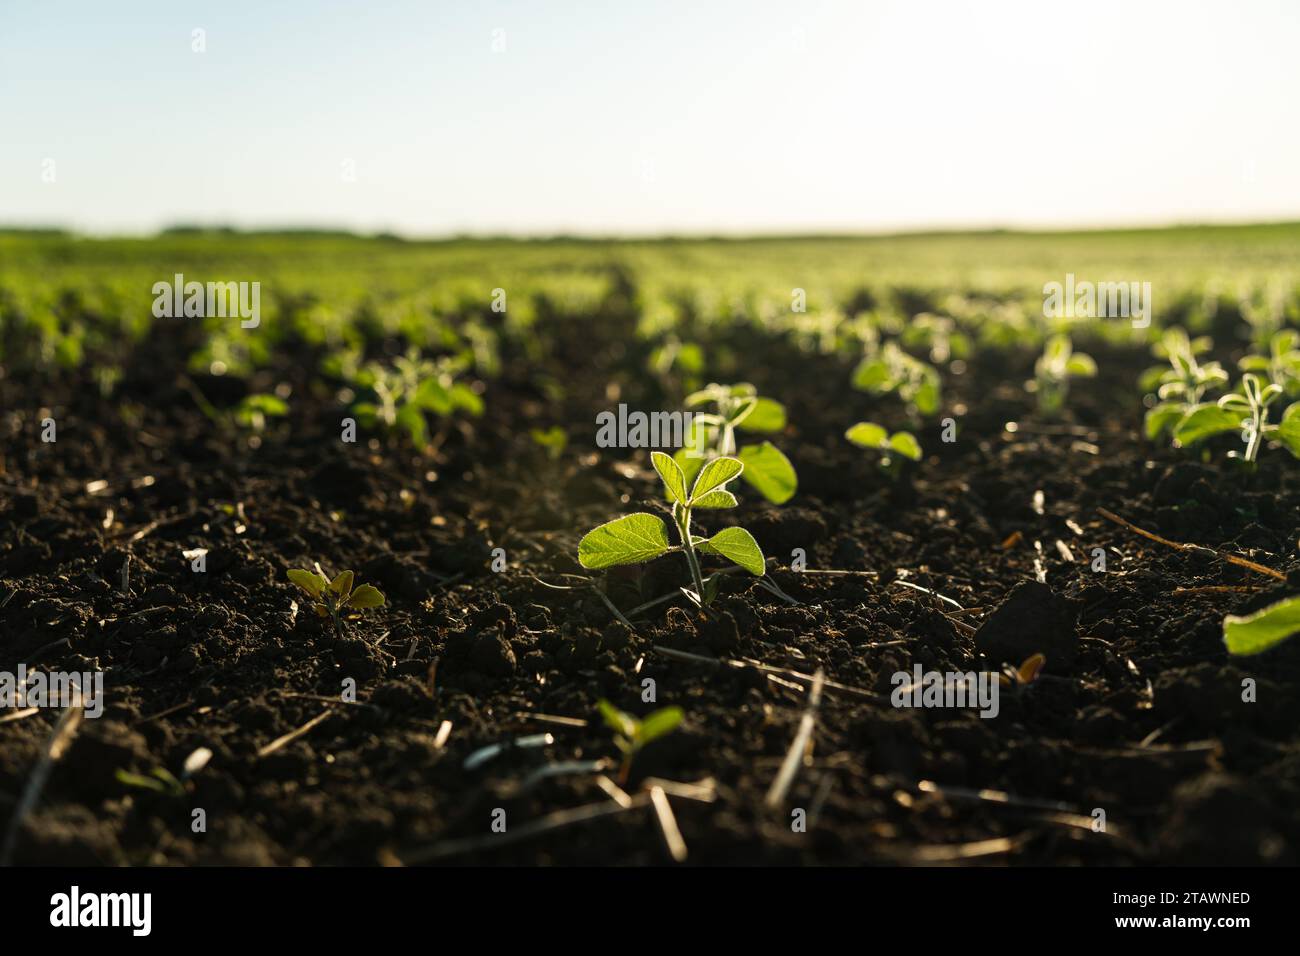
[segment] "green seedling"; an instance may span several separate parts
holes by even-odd
[[[259,434],[266,430],[267,418],[278,418],[286,416],[288,412],[288,405],[283,399],[271,394],[259,393],[245,397],[234,410],[234,420],[242,427]]]
[[[598,703],[598,708],[606,724],[615,733],[614,742],[623,756],[618,778],[619,785],[626,785],[633,759],[648,743],[675,730],[683,720],[684,714],[680,707],[672,706],[655,711],[641,720],[616,708],[608,700],[602,699]]]
[[[1282,329],[1271,336],[1268,343],[1268,355],[1248,355],[1239,360],[1239,368],[1244,372],[1256,372],[1265,375],[1270,382],[1279,386],[1288,397],[1300,396],[1300,332],[1290,329]]]
[[[567,446],[567,434],[561,426],[556,425],[546,429],[535,428],[530,431],[530,437],[535,444],[544,449],[548,457],[553,461],[558,460]]]
[[[738,504],[735,496],[725,488],[726,484],[740,476],[745,467],[739,459],[727,457],[713,459],[703,466],[690,491],[684,472],[670,456],[658,451],[652,453],[652,461],[672,503],[672,517],[681,545],[671,546],[665,521],[656,515],[642,512],[625,516],[603,524],[587,533],[579,543],[579,561],[584,568],[596,570],[622,565],[645,563],[671,551],[681,551],[685,556],[695,590],[682,588],[683,593],[699,608],[709,604],[716,595],[716,578],[706,588],[699,557],[700,553],[720,555],[757,577],[765,574],[765,559],[758,544],[749,532],[739,527],[726,528],[709,538],[694,536],[690,529],[695,510],[732,508]]]
[[[1269,423],[1269,409],[1282,395],[1282,387],[1274,383],[1264,385],[1256,374],[1245,373],[1238,391],[1222,396],[1216,403],[1203,403],[1191,408],[1174,429],[1174,438],[1181,446],[1189,446],[1216,435],[1240,430],[1241,439],[1245,446],[1244,450],[1229,452],[1229,457],[1240,460],[1252,468],[1256,464],[1259,451],[1266,439],[1277,441],[1289,450],[1294,457],[1300,458],[1300,403],[1293,403],[1284,412],[1278,424]]]
[[[321,617],[330,617],[336,634],[340,633],[342,613],[349,610],[358,611],[383,606],[386,598],[376,587],[366,584],[353,588],[354,572],[350,570],[342,571],[331,581],[322,573],[318,564],[315,572],[304,569],[290,569],[287,578],[311,596],[313,610]]]
[[[171,797],[182,797],[185,792],[185,785],[193,776],[207,765],[213,754],[208,747],[199,747],[188,756],[179,778],[163,767],[154,768],[147,776],[120,769],[115,772],[115,778],[122,784],[139,789],[150,790]]]
[[[856,389],[874,394],[897,394],[907,405],[912,412],[920,417],[931,417],[938,413],[941,405],[941,378],[936,368],[910,355],[892,341],[879,348],[871,348],[853,373],[852,386]]]
[[[1097,372],[1096,362],[1087,354],[1074,351],[1070,337],[1065,334],[1054,334],[1047,339],[1043,353],[1035,363],[1035,378],[1032,385],[1036,393],[1040,411],[1048,416],[1058,414],[1064,406],[1068,394],[1070,378],[1093,377]]]
[[[859,422],[848,429],[844,435],[849,441],[860,447],[871,449],[883,453],[879,463],[884,470],[895,476],[901,471],[901,457],[916,462],[922,459],[922,450],[915,436],[908,432],[897,432],[891,435],[884,427],[868,422]]]
[[[1159,402],[1145,414],[1145,431],[1148,439],[1154,440],[1165,432],[1173,433],[1189,412],[1199,405],[1207,390],[1223,388],[1228,382],[1228,374],[1216,361],[1201,362],[1197,356],[1210,350],[1213,342],[1207,337],[1190,338],[1182,328],[1170,328],[1153,347],[1153,353],[1167,360],[1168,365],[1147,369],[1139,382],[1144,391],[1155,391]]]
[[[1236,655],[1252,655],[1267,651],[1300,632],[1300,596],[1285,599],[1246,616],[1228,615],[1224,620],[1224,641],[1229,653]]]
[[[483,413],[483,401],[473,388],[457,379],[464,367],[464,360],[441,359],[437,361],[421,358],[417,350],[411,348],[405,356],[396,358],[390,367],[371,362],[357,373],[357,384],[371,388],[375,400],[359,402],[353,406],[353,411],[364,428],[378,426],[386,430],[405,433],[418,449],[429,445],[426,413],[443,420],[461,411],[476,417]]]
[[[785,428],[787,419],[785,407],[772,399],[758,396],[754,386],[743,383],[734,385],[713,384],[688,396],[684,403],[689,408],[712,405],[713,412],[695,413],[687,446],[676,453],[674,458],[688,482],[693,481],[708,460],[724,457],[737,457],[744,465],[743,480],[773,504],[784,504],[797,491],[797,475],[788,458],[769,441],[737,447],[736,430],[775,434]]]

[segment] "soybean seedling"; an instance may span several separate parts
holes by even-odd
[[[1036,362],[1033,389],[1036,393],[1040,411],[1047,415],[1055,415],[1063,408],[1068,392],[1070,379],[1077,377],[1094,377],[1098,369],[1095,362],[1088,354],[1074,351],[1070,337],[1063,333],[1050,336],[1046,341],[1043,353]]]
[[[602,699],[598,702],[598,708],[606,724],[615,733],[614,744],[624,756],[617,781],[621,785],[626,785],[633,759],[650,742],[675,730],[685,717],[681,707],[671,706],[656,711],[641,720],[616,708],[608,700]]]
[[[1223,396],[1215,403],[1203,403],[1192,408],[1174,429],[1174,438],[1181,445],[1191,445],[1215,435],[1239,430],[1245,450],[1229,452],[1229,457],[1241,460],[1251,469],[1255,466],[1259,451],[1265,439],[1277,440],[1296,457],[1300,459],[1300,403],[1293,403],[1286,410],[1278,424],[1268,422],[1270,406],[1282,396],[1282,387],[1274,382],[1264,385],[1257,375],[1247,372],[1243,377],[1239,390]]]
[[[844,435],[848,440],[858,446],[881,452],[880,466],[883,470],[896,477],[902,469],[900,457],[919,462],[923,453],[915,436],[908,432],[897,432],[891,435],[884,427],[868,422],[859,422],[848,429]]]
[[[689,408],[712,404],[713,412],[694,413],[687,446],[676,453],[674,459],[682,470],[688,482],[693,481],[708,459],[734,456],[744,464],[743,480],[771,502],[779,505],[789,500],[797,491],[797,475],[788,458],[769,441],[737,447],[736,430],[775,434],[785,428],[787,419],[785,407],[774,400],[759,396],[752,384],[721,385],[714,383],[688,396],[683,403]]]
[[[1154,354],[1167,359],[1169,366],[1158,366],[1147,370],[1139,381],[1145,391],[1155,390],[1159,402],[1145,414],[1145,433],[1152,441],[1166,431],[1173,432],[1187,415],[1200,403],[1206,391],[1223,387],[1228,381],[1228,373],[1215,361],[1200,362],[1197,355],[1209,351],[1213,344],[1207,336],[1190,339],[1185,330],[1175,327],[1167,330],[1152,348]]]
[[[872,348],[854,371],[851,381],[853,388],[875,394],[897,394],[915,415],[927,418],[938,413],[941,403],[941,379],[937,369],[907,353],[894,342],[888,342],[879,349]]]
[[[1019,691],[1027,689],[1039,676],[1046,662],[1046,657],[1041,653],[1035,653],[1025,660],[1018,668],[1014,668],[1009,665],[1004,665],[1003,670],[999,677],[999,683],[1002,687]]]
[[[364,427],[380,426],[389,431],[404,432],[415,446],[422,449],[429,445],[426,412],[442,420],[462,411],[476,417],[483,413],[483,400],[469,385],[456,379],[465,365],[464,360],[442,359],[436,362],[421,358],[414,348],[396,359],[390,367],[373,362],[357,373],[355,382],[374,391],[374,401],[357,402],[352,409]]]
[[[694,511],[737,507],[737,498],[724,487],[744,471],[745,465],[737,458],[725,457],[713,459],[703,466],[688,493],[686,475],[672,457],[657,451],[652,453],[652,462],[664,485],[672,505],[672,517],[680,542],[677,547],[670,544],[665,521],[656,515],[643,512],[624,516],[601,525],[586,534],[579,543],[579,562],[585,569],[598,570],[620,565],[645,563],[671,551],[682,551],[689,567],[694,590],[682,588],[683,593],[698,607],[706,606],[716,594],[716,580],[711,588],[706,587],[701,568],[699,553],[720,555],[757,577],[765,573],[765,559],[757,542],[749,532],[739,527],[728,527],[709,538],[695,536],[690,529]]]
[[[309,594],[313,600],[312,607],[318,616],[331,618],[336,636],[341,630],[341,614],[347,610],[362,610],[382,606],[385,602],[385,595],[372,585],[362,585],[353,590],[354,572],[350,570],[341,571],[331,582],[321,571],[318,563],[316,572],[303,569],[292,569],[288,571],[289,579]]]
[[[1239,360],[1239,368],[1244,372],[1257,372],[1266,375],[1270,382],[1279,386],[1290,397],[1300,395],[1300,333],[1292,329],[1282,329],[1271,336],[1268,342],[1268,355],[1248,355]]]

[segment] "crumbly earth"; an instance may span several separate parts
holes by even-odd
[[[795,604],[735,574],[708,618],[668,600],[620,624],[574,560],[581,533],[624,512],[660,507],[646,452],[595,448],[595,414],[619,399],[642,409],[674,406],[642,372],[646,356],[631,334],[632,310],[615,301],[598,316],[553,316],[549,357],[508,356],[504,376],[488,384],[484,417],[444,427],[436,451],[422,454],[393,442],[339,440],[343,411],[304,343],[254,381],[184,376],[185,337],[158,334],[132,360],[112,401],[69,380],[0,381],[0,669],[104,670],[107,700],[102,718],[84,721],[21,830],[14,862],[31,864],[660,863],[668,858],[654,815],[644,805],[532,836],[525,827],[557,810],[612,803],[589,772],[529,778],[547,764],[616,757],[594,707],[602,696],[634,714],[680,704],[686,722],[639,755],[626,788],[635,796],[646,778],[716,783],[714,802],[668,797],[693,863],[1291,864],[1300,861],[1300,641],[1260,657],[1229,660],[1221,641],[1221,618],[1297,592],[1300,476],[1285,452],[1266,453],[1256,476],[1144,441],[1136,380],[1147,356],[1081,343],[1099,359],[1100,377],[1075,383],[1063,418],[1043,421],[1022,386],[1033,370],[1030,353],[979,353],[946,381],[945,414],[957,421],[956,441],[943,442],[938,421],[918,428],[927,458],[896,482],[841,437],[848,424],[867,417],[894,429],[910,426],[898,403],[849,391],[846,359],[805,354],[756,332],[709,343],[718,380],[746,378],[789,407],[790,427],[775,439],[800,472],[798,496],[778,509],[741,490],[742,508],[712,515],[705,527],[743,523],[780,566],[771,576]],[[969,710],[892,708],[888,698],[896,671],[990,669],[1043,652],[1044,675],[1022,691],[1003,691],[996,719]],[[317,561],[382,588],[389,602],[335,633],[308,609],[285,571]],[[46,711],[0,723],[0,824],[6,827],[59,715]],[[291,414],[256,442],[215,425],[196,406],[194,390],[221,405],[280,383],[292,385]],[[764,802],[808,702],[805,676],[822,668],[827,679],[808,758],[778,808]],[[624,611],[687,583],[678,557],[595,580]],[[1101,516],[1102,507],[1164,538],[1235,552],[1290,576],[1289,583],[1151,541]],[[199,746],[214,754],[178,797],[122,784],[116,772],[179,771]],[[486,745],[547,732],[553,740],[466,768],[466,757]],[[569,433],[569,449],[552,462],[528,431],[558,423]],[[710,666],[656,648],[779,668]],[[323,715],[305,734],[263,756],[263,748]],[[206,572],[195,573],[183,552],[206,548]],[[57,442],[40,441],[40,419],[57,420]],[[563,399],[537,384],[548,374],[566,385]],[[808,569],[816,574],[789,570],[794,549],[806,551]],[[358,704],[337,703],[348,678],[356,682]],[[658,704],[642,703],[644,679],[654,679]],[[204,809],[207,832],[192,832],[193,809]],[[494,548],[505,549],[506,570],[493,571]]]

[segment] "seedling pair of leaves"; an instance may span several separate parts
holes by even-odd
[[[906,431],[890,434],[884,427],[868,422],[859,422],[848,429],[844,436],[852,443],[881,453],[880,467],[895,477],[902,471],[902,458],[916,462],[922,459],[922,450],[915,436]]]
[[[658,710],[641,719],[621,711],[604,698],[598,702],[598,708],[607,726],[614,731],[614,744],[624,756],[618,778],[619,785],[626,785],[633,759],[650,742],[675,730],[683,720],[684,714],[680,707],[673,706]]]
[[[359,402],[352,408],[363,427],[381,426],[387,430],[405,433],[418,449],[429,445],[426,413],[445,419],[460,411],[478,417],[484,410],[482,398],[468,385],[456,380],[465,363],[444,359],[437,362],[421,358],[414,348],[405,356],[396,358],[390,368],[372,362],[357,376],[357,381],[373,390],[376,400]]]
[[[922,417],[931,417],[938,413],[941,405],[941,380],[938,370],[907,353],[894,342],[888,342],[882,347],[869,353],[853,372],[852,381],[853,388],[873,394],[897,394],[913,412]]]
[[[1269,338],[1267,355],[1247,355],[1238,362],[1239,368],[1244,372],[1255,372],[1263,375],[1271,382],[1280,386],[1283,392],[1290,397],[1300,396],[1300,333],[1292,329],[1281,329]]]
[[[1074,351],[1070,337],[1062,333],[1050,336],[1046,341],[1043,353],[1036,361],[1034,385],[1040,411],[1048,416],[1058,414],[1064,406],[1068,393],[1070,379],[1095,377],[1098,368],[1092,357],[1084,353]]]
[[[1245,373],[1239,390],[1223,396],[1215,403],[1201,403],[1186,409],[1173,428],[1173,437],[1180,445],[1189,446],[1219,434],[1240,431],[1244,450],[1228,452],[1230,458],[1237,459],[1252,467],[1265,440],[1274,440],[1280,443],[1296,458],[1300,458],[1300,403],[1292,403],[1284,412],[1278,424],[1269,423],[1269,409],[1283,394],[1282,386],[1275,383],[1263,384],[1256,374]]]
[[[1139,381],[1144,391],[1154,391],[1159,401],[1145,416],[1145,429],[1148,439],[1153,440],[1166,432],[1173,433],[1189,412],[1197,407],[1208,390],[1221,388],[1227,385],[1230,376],[1216,361],[1201,362],[1197,357],[1213,348],[1209,337],[1190,338],[1184,329],[1175,327],[1167,330],[1153,347],[1153,353],[1166,359],[1169,364],[1148,369]]]
[[[336,634],[340,632],[342,614],[346,611],[358,611],[381,606],[385,603],[385,596],[374,586],[366,584],[353,589],[354,572],[350,570],[341,571],[332,581],[321,573],[319,563],[315,572],[304,569],[292,569],[288,571],[288,579],[308,593],[313,600],[312,607],[319,617],[330,617]]]
[[[689,408],[712,404],[714,412],[695,413],[686,446],[673,456],[687,483],[694,480],[709,459],[721,457],[736,457],[744,464],[743,479],[772,504],[784,504],[797,491],[797,475],[788,458],[768,441],[736,447],[736,429],[764,433],[777,433],[785,428],[787,419],[785,407],[772,399],[758,396],[753,384],[741,383],[734,385],[712,384],[688,396],[684,404]]]
[[[284,400],[273,394],[260,393],[247,396],[234,409],[234,419],[239,426],[259,434],[265,431],[268,418],[282,418],[288,414],[289,406]]]
[[[579,543],[579,561],[585,569],[598,570],[620,565],[645,563],[671,551],[682,551],[689,567],[694,590],[682,588],[683,593],[697,606],[702,607],[712,602],[717,592],[716,577],[704,582],[699,553],[722,556],[757,577],[765,574],[765,559],[758,544],[749,532],[739,527],[726,528],[709,538],[694,535],[690,529],[694,511],[734,508],[738,500],[725,486],[744,472],[745,466],[739,459],[727,457],[716,458],[703,465],[689,490],[686,475],[672,457],[657,451],[652,453],[652,462],[663,483],[672,506],[672,516],[680,545],[672,546],[665,521],[657,515],[641,512],[614,519],[588,532]]]

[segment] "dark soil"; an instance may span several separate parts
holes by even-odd
[[[898,402],[849,391],[850,360],[799,354],[788,342],[754,337],[709,343],[714,379],[748,379],[789,407],[791,427],[775,440],[799,469],[799,494],[782,509],[761,504],[753,492],[706,527],[742,522],[781,566],[772,576],[797,606],[735,574],[707,620],[675,601],[654,606],[625,628],[578,576],[576,541],[595,524],[660,502],[645,452],[595,449],[595,413],[624,400],[636,409],[674,407],[646,376],[627,308],[616,300],[598,317],[549,316],[550,355],[543,363],[508,353],[504,376],[487,384],[485,417],[447,427],[436,454],[420,455],[393,442],[340,442],[342,410],[303,347],[253,382],[182,376],[189,342],[163,329],[131,360],[111,401],[76,378],[0,380],[0,669],[105,670],[107,709],[82,725],[23,828],[14,862],[34,864],[327,864],[388,862],[651,863],[668,859],[652,813],[642,808],[492,847],[493,809],[505,809],[509,833],[555,810],[610,802],[588,773],[525,782],[544,763],[615,756],[594,706],[602,696],[634,714],[677,703],[688,715],[681,730],[650,745],[633,766],[630,793],[646,778],[717,781],[714,803],[669,797],[693,863],[1007,862],[1041,864],[1298,863],[1300,854],[1300,641],[1260,657],[1229,660],[1221,641],[1221,618],[1296,591],[1300,488],[1295,462],[1275,449],[1253,477],[1142,440],[1136,379],[1147,356],[1080,342],[1099,359],[1101,376],[1074,385],[1064,419],[1043,422],[1023,387],[1033,355],[982,352],[945,380],[945,413],[958,421],[957,441],[944,444],[937,422],[919,429],[927,459],[896,483],[841,435],[863,417],[897,429],[909,424]],[[964,671],[1017,663],[1042,651],[1045,675],[1022,691],[1002,693],[1000,716],[985,721],[968,710],[896,710],[887,701],[895,671]],[[842,687],[826,690],[811,752],[780,809],[763,804],[808,700],[797,678],[673,658],[656,647],[824,674]],[[309,610],[285,571],[316,561],[381,587],[390,602],[336,633]],[[0,826],[6,825],[59,715],[48,711],[0,724]],[[247,437],[218,427],[197,408],[190,385],[217,404],[289,382],[292,412],[250,448]],[[608,596],[625,611],[687,582],[679,557],[608,578]],[[1165,548],[1099,516],[1099,506],[1162,536],[1242,554],[1292,576],[1289,584],[1202,555]],[[200,745],[215,753],[180,798],[127,787],[114,774],[179,768]],[[545,732],[554,739],[465,770],[465,758],[482,746]],[[570,434],[568,451],[551,463],[528,431],[558,423]],[[259,749],[328,711],[325,721],[264,758]],[[800,574],[787,569],[794,548],[805,549],[809,568],[863,574]],[[206,547],[207,572],[194,573],[182,551]],[[57,420],[57,443],[40,442],[40,419]],[[566,385],[558,402],[537,384],[546,375]],[[808,832],[792,831],[792,808],[810,812]],[[351,677],[361,704],[334,704]],[[539,720],[534,714],[589,720],[585,728]],[[656,681],[657,705],[641,703],[643,679]],[[194,807],[206,810],[207,832],[191,832]],[[1009,803],[970,794],[985,787],[1010,794]],[[1246,677],[1258,681],[1256,703],[1241,700]],[[1093,549],[1105,548],[1107,571],[1092,571]],[[1106,833],[1091,828],[1095,808],[1105,811]],[[509,567],[492,572],[498,546]]]

